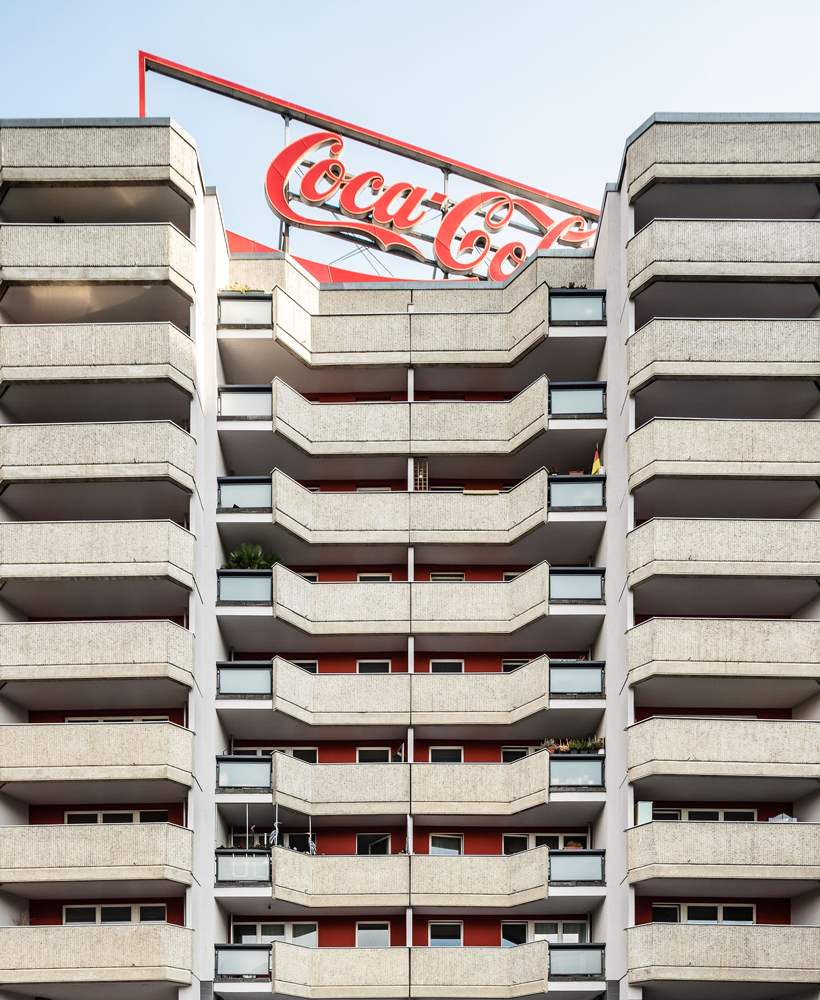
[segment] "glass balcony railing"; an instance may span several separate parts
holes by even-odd
[[[271,959],[272,949],[270,944],[225,944],[215,946],[215,979],[220,980],[240,980],[271,979]]]
[[[552,417],[562,419],[604,417],[606,410],[606,383],[597,382],[593,383],[549,383],[549,412]]]
[[[270,790],[272,782],[272,762],[270,757],[230,755],[217,756],[217,790],[246,790],[251,789]]]
[[[550,324],[555,325],[594,325],[605,324],[606,320],[605,309],[605,293],[601,291],[567,290],[551,290],[549,298]]]
[[[217,698],[269,699],[272,694],[272,668],[270,664],[251,661],[226,661],[217,663]]]
[[[216,850],[216,884],[269,884],[271,880],[271,856],[269,850],[242,850],[225,848]]]
[[[604,756],[596,754],[582,755],[561,754],[563,755],[551,755],[549,763],[549,781],[551,789],[584,790],[594,789],[598,790],[604,788]]]
[[[605,852],[596,850],[565,850],[549,851],[549,883],[553,885],[604,884],[604,866]]]
[[[594,476],[550,476],[548,480],[549,496],[549,510],[605,510],[605,489],[606,477],[602,475]]]
[[[591,568],[563,569],[550,568],[549,577],[549,601],[556,603],[604,603],[604,569]]]
[[[561,661],[551,660],[549,669],[550,699],[568,699],[599,698],[604,696],[604,661],[590,661],[582,663],[575,661]]]
[[[272,387],[268,385],[236,385],[234,386],[220,386],[218,394],[218,418],[224,420],[272,420]]]
[[[265,327],[270,328],[272,324],[272,295],[245,293],[226,293],[218,296],[218,325],[225,327]]]
[[[600,944],[551,944],[549,946],[549,979],[575,980],[596,979],[603,979],[605,946]]]
[[[218,510],[270,511],[272,504],[272,486],[270,477],[227,477],[218,479]]]
[[[272,599],[272,572],[268,570],[218,570],[218,602],[222,604],[270,604]]]

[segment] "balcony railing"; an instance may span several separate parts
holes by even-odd
[[[266,849],[237,849],[228,848],[215,850],[216,885],[259,885],[271,884],[271,852]]]
[[[218,418],[222,420],[272,420],[272,388],[268,385],[234,385],[220,387],[218,391]]]
[[[560,980],[580,980],[603,979],[604,971],[605,946],[600,944],[571,944],[555,943],[549,945],[549,978]]]
[[[272,944],[216,944],[215,979],[221,981],[241,980],[239,981],[270,980],[272,964]]]
[[[605,570],[598,568],[560,569],[550,567],[549,576],[549,597],[550,603],[584,604],[593,603],[603,603],[605,598],[604,591],[604,580]]]
[[[605,305],[606,292],[584,291],[573,289],[553,290],[549,294],[550,325],[586,326],[606,324]]]
[[[218,602],[225,604],[272,604],[272,570],[218,570]]]
[[[549,416],[555,419],[600,418],[606,416],[606,382],[554,383],[549,384]]]
[[[605,852],[601,850],[550,850],[549,855],[549,884],[559,886],[571,886],[579,884],[605,884]]]
[[[549,698],[558,700],[599,698],[604,696],[604,679],[605,661],[590,661],[586,662],[549,660]]]
[[[270,756],[230,755],[222,755],[217,757],[217,791],[255,790],[270,791],[272,784],[272,761]]]
[[[548,502],[550,511],[595,510],[604,510],[606,505],[605,491],[606,477],[602,475],[588,476],[550,476],[548,481],[549,498]]]
[[[236,510],[268,512],[272,507],[272,484],[271,477],[219,477],[218,482],[218,497],[217,506],[219,511]]]
[[[549,763],[549,782],[551,790],[598,790],[604,788],[604,756],[593,754],[585,755],[577,754],[562,754],[560,755],[551,755]]]
[[[272,296],[268,294],[242,293],[223,293],[218,296],[218,326],[223,327],[247,329],[248,328],[272,328]]]
[[[249,661],[229,661],[217,663],[217,698],[260,699],[269,699],[272,695],[272,664]]]

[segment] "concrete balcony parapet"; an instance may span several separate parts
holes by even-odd
[[[275,430],[310,455],[377,454],[511,454],[548,428],[548,381],[543,375],[511,400],[495,402],[401,402],[313,403],[278,379],[273,382],[273,425]]]
[[[167,481],[191,493],[194,488],[196,445],[194,438],[171,421],[128,423],[12,424],[0,425],[0,487],[11,484],[82,481]]]
[[[272,983],[269,987],[274,993],[303,998],[363,998],[367,1000],[404,997],[408,995],[410,951],[405,948],[306,948],[282,942],[275,942],[272,947]]]
[[[633,884],[655,879],[739,879],[809,881],[820,879],[820,838],[817,823],[768,823],[764,822],[724,823],[690,822],[655,822],[645,823],[627,830],[627,865],[629,882]]]
[[[11,282],[19,284],[67,282],[82,283],[169,284],[191,301],[195,294],[195,245],[171,224],[164,223],[122,224],[4,224],[0,226],[0,287]]]
[[[820,521],[804,519],[718,519],[654,518],[630,532],[627,537],[627,583],[631,589],[652,577],[820,577]]]
[[[142,184],[168,182],[190,201],[201,188],[197,152],[193,141],[170,119],[152,119],[126,126],[103,123],[44,122],[40,124],[21,124],[5,121],[0,126],[0,183],[103,183]]]
[[[655,418],[633,432],[628,439],[628,465],[629,487],[631,491],[654,478],[675,477],[764,479],[789,477],[811,479],[820,478],[820,420],[731,420],[680,418]]]
[[[648,983],[719,983],[724,991],[729,983],[755,983],[778,984],[820,983],[820,927],[785,925],[754,925],[746,926],[649,923],[627,929],[627,966],[629,983],[637,985]],[[714,992],[709,997],[727,994]]]
[[[655,378],[696,378],[771,377],[816,378],[820,375],[820,355],[817,320],[783,319],[653,319],[634,333],[627,341],[628,389],[632,394]]]
[[[406,814],[410,807],[410,767],[405,764],[309,764],[281,753],[273,753],[272,758],[272,783],[274,798],[279,804],[304,814],[341,816]]]
[[[193,831],[166,823],[144,823],[133,825],[49,825],[0,827],[0,880],[10,892],[26,895],[25,887],[38,883],[50,884],[124,881],[170,883],[187,886],[192,884]]]
[[[455,909],[465,906],[515,907],[545,899],[548,895],[549,869],[549,852],[545,846],[510,856],[473,856],[441,857],[421,854],[412,856],[410,870],[411,906],[451,906]]]
[[[162,794],[171,794],[172,785],[177,799],[193,785],[193,732],[172,723],[158,723],[0,725],[0,783],[7,783],[6,792],[31,801],[42,801],[40,793],[47,793],[48,785],[56,785],[66,794],[87,794],[78,801],[94,801],[110,787],[115,791],[123,784],[150,796],[152,784],[157,787],[149,801],[164,801]]]
[[[632,141],[626,150],[626,182],[630,202],[646,188],[657,181],[778,181],[802,178],[812,182],[820,173],[820,123],[791,121],[699,122],[673,122],[655,121]]]
[[[409,906],[410,876],[410,858],[406,855],[366,856],[313,856],[281,848],[273,848],[272,853],[272,885],[274,897],[282,901],[310,907],[348,906],[352,907]]]
[[[366,543],[431,544],[510,544],[548,520],[548,477],[543,468],[509,491],[492,495],[473,495],[429,492],[395,493],[312,493],[277,470],[272,476],[273,518],[290,532],[312,544]]]
[[[653,281],[662,279],[683,280],[701,279],[714,280],[812,280],[820,276],[820,220],[734,220],[656,219],[633,236],[627,244],[628,294],[634,296]]]
[[[193,395],[195,372],[195,348],[192,340],[171,323],[124,323],[118,324],[28,325],[0,325],[0,386],[17,382],[78,382],[99,380],[137,382],[165,380],[173,382],[189,395]]]
[[[57,995],[57,990],[73,989],[98,998],[109,997],[114,984],[140,984],[145,996],[158,997],[167,995],[168,986],[189,985],[192,981],[193,951],[193,929],[171,924],[100,926],[29,926],[0,928],[0,985],[32,994],[49,993]],[[77,995],[60,992],[60,996]]]
[[[483,948],[469,947],[446,949],[418,947],[411,949],[411,996],[426,997],[473,998],[513,998],[547,993],[561,986],[548,984],[549,966],[549,945],[542,940],[510,948]],[[588,991],[576,993],[580,997],[595,996],[590,984],[572,984]]]
[[[709,717],[652,717],[627,728],[627,779],[632,783],[648,777],[671,776],[704,776],[768,778],[805,778],[816,782],[820,777],[820,722],[803,720],[739,719]]]
[[[92,521],[86,522],[7,522],[0,524],[0,577],[9,580],[53,580],[163,578],[190,590],[193,586],[195,539],[189,532],[170,521]]]
[[[414,764],[412,768],[412,799],[414,812],[421,814],[462,816],[479,815],[493,815],[510,816],[549,802],[549,776],[551,755],[547,751],[531,754],[510,764]]]
[[[808,620],[680,619],[655,618],[636,626],[627,632],[627,666],[629,683],[634,685],[656,677],[736,677],[742,681],[760,677],[803,679],[813,682],[820,677],[820,622]]]

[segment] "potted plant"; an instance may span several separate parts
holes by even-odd
[[[258,570],[272,568],[281,558],[274,552],[264,552],[261,545],[243,542],[240,546],[231,552],[226,563],[222,565],[221,569],[245,569]]]

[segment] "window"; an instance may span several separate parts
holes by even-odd
[[[428,925],[429,935],[429,947],[460,947],[462,944],[462,928],[463,926],[461,922],[435,922],[431,921]]]
[[[430,572],[430,582],[465,582],[465,572]]]
[[[429,753],[429,761],[432,763],[463,763],[463,747],[431,747]]]
[[[504,571],[502,575],[502,582],[510,582],[515,579],[521,576],[521,572],[515,571]]]
[[[230,295],[222,295],[218,296],[219,325],[236,327],[259,326],[270,327],[272,323],[272,295],[256,295],[248,293]]]
[[[588,942],[588,928],[586,922],[568,921],[559,921],[545,922],[537,921],[532,924],[533,941],[545,940],[551,943],[576,943],[580,944]]]
[[[577,325],[600,324],[605,322],[605,293],[567,290],[551,290],[549,298],[550,322],[554,324],[568,324]]]
[[[63,906],[63,924],[70,925],[146,923],[166,923],[166,908],[164,904],[106,904],[102,905]]]
[[[441,674],[455,674],[464,672],[464,660],[434,660],[430,659],[430,672]]]
[[[755,822],[757,818],[757,809],[692,809],[688,808],[678,809],[652,808],[652,821],[678,821],[709,822]]]
[[[295,660],[291,661],[294,665],[309,673],[318,674],[318,661],[314,660]]]
[[[287,748],[285,752],[287,755],[310,764],[314,764],[318,763],[318,748],[314,747],[295,747],[293,748]]]
[[[501,927],[501,943],[502,947],[511,947],[526,943],[528,939],[528,926],[527,922],[502,922]]]
[[[358,582],[373,583],[387,583],[392,582],[392,573],[358,573],[357,578]]]
[[[280,923],[234,923],[232,929],[232,942],[247,944],[266,944],[278,941],[287,941],[305,947],[318,947],[318,938],[317,923],[282,922]]]
[[[357,660],[357,673],[364,674],[389,674],[391,671],[391,660]]]
[[[392,491],[391,486],[356,486],[356,493],[387,493]]]
[[[501,660],[502,668],[502,672],[507,673],[518,669],[531,661],[524,659],[516,658],[508,659],[506,658]]]
[[[389,855],[391,852],[391,837],[389,834],[377,833],[356,834],[356,855]]]
[[[511,763],[527,756],[530,752],[530,748],[525,746],[521,747],[502,747],[501,754],[501,759],[502,763]]]
[[[460,485],[448,485],[446,486],[431,486],[429,492],[452,493],[464,493],[464,487]]]
[[[357,923],[356,928],[356,947],[381,948],[390,946],[390,925],[387,923]]]
[[[170,717],[166,716],[151,716],[109,717],[65,717],[65,723],[80,724],[92,724],[133,723],[164,722],[168,722]]]
[[[138,810],[136,811],[100,812],[65,812],[64,817],[65,824],[71,825],[112,824],[168,822],[168,810]]]
[[[432,855],[447,856],[458,856],[463,855],[463,835],[459,834],[431,834],[429,852]]]
[[[652,922],[669,923],[710,924],[748,925],[756,923],[755,905],[700,903],[698,904],[652,904]]]
[[[507,856],[540,847],[546,847],[552,850],[586,850],[588,846],[588,837],[586,833],[545,834],[536,833],[517,833],[503,835],[502,842],[502,853]]]
[[[359,747],[357,750],[357,762],[362,763],[391,763],[391,752],[390,748],[365,748]]]
[[[315,835],[307,833],[287,833],[285,836],[285,844],[288,848],[304,854],[315,854],[316,850],[315,843]]]
[[[313,583],[319,583],[319,576],[318,572],[298,572],[297,575],[301,577],[308,582]]]

